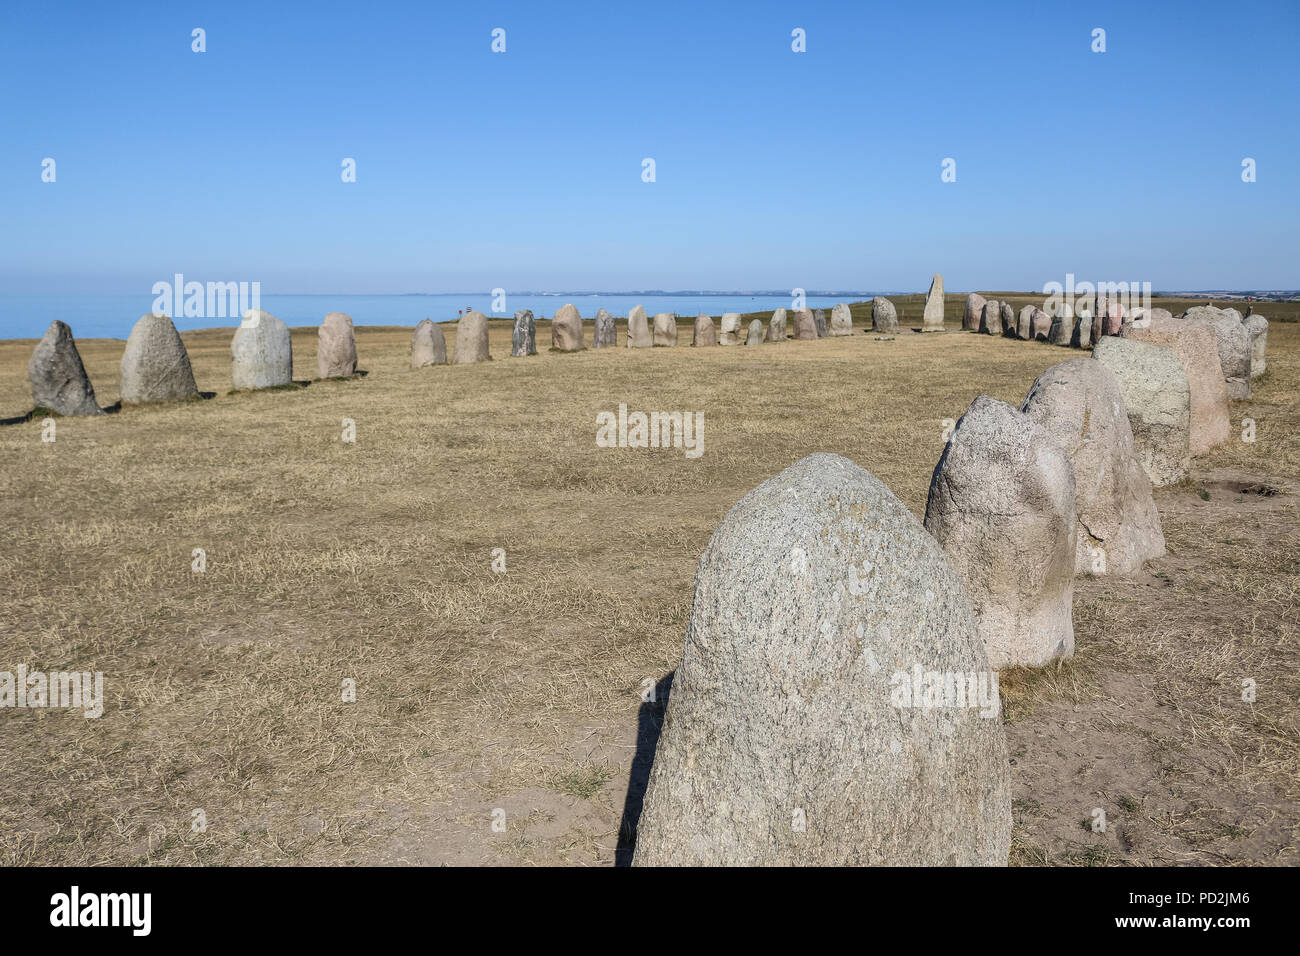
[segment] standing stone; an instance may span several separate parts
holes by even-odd
[[[617,328],[613,317],[607,309],[600,308],[595,317],[592,349],[611,347],[617,347]]]
[[[892,333],[898,331],[898,321],[896,309],[891,301],[883,297],[877,296],[872,299],[872,327],[874,332],[883,333]]]
[[[1070,347],[1084,349],[1090,348],[1092,344],[1091,334],[1092,324],[1092,319],[1089,313],[1083,312],[1076,319],[1070,343]]]
[[[982,334],[1001,335],[1002,331],[1001,324],[1001,304],[996,300],[988,300],[983,307],[978,328]]]
[[[582,319],[576,307],[567,303],[558,310],[552,320],[552,349],[569,353],[586,349]]]
[[[805,340],[818,338],[815,320],[812,311],[805,308],[794,312],[795,339]]]
[[[923,316],[923,332],[944,331],[944,290],[943,279],[940,274],[935,274],[925,301]]]
[[[762,345],[764,338],[763,322],[759,319],[753,319],[750,324],[745,344],[747,346]]]
[[[1253,380],[1266,372],[1266,356],[1267,336],[1269,323],[1267,319],[1261,315],[1252,313],[1244,318],[1243,323],[1248,335],[1251,353],[1250,376]]]
[[[34,405],[66,416],[104,414],[97,403],[92,385],[85,370],[69,326],[56,319],[51,324],[33,352],[28,365],[28,374]]]
[[[1099,304],[1100,311],[1091,317],[1090,340],[1094,346],[1100,341],[1103,336],[1106,311],[1107,307],[1103,299]]]
[[[842,303],[837,303],[831,310],[829,334],[835,336],[853,335],[853,324],[849,305]]]
[[[129,336],[120,365],[120,398],[125,405],[194,398],[198,392],[186,349],[170,318],[159,314],[146,314],[139,319]]]
[[[1153,485],[1157,487],[1178,483],[1188,476],[1190,465],[1190,398],[1188,376],[1173,349],[1117,337],[1105,337],[1093,347],[1092,357],[1114,371],[1124,399],[1139,460]]]
[[[994,670],[1015,666],[1038,667],[1073,655],[1072,601],[1076,545],[1075,481],[1072,467],[1064,452],[1032,418],[993,398],[978,396],[957,424],[931,478],[924,526],[942,546],[971,596],[978,631]]]
[[[1035,308],[1031,313],[1029,325],[1029,339],[1039,341],[1048,341],[1052,320],[1046,312],[1040,308]]]
[[[627,343],[627,348],[649,348],[653,346],[653,338],[650,331],[646,313],[643,307],[638,304],[629,312],[628,320]]]
[[[1050,325],[1048,335],[1049,344],[1068,347],[1071,343],[1073,321],[1066,317],[1064,307],[1059,304]]]
[[[693,347],[713,346],[718,344],[716,331],[711,316],[705,314],[701,314],[695,319],[692,343]]]
[[[784,341],[787,337],[787,316],[785,308],[778,308],[773,313],[769,321],[767,337],[769,342],[779,342]]]
[[[987,678],[989,663],[974,630],[968,596],[938,546],[900,501],[870,473],[838,455],[817,454],[804,458],[744,496],[716,529],[697,566],[691,614],[640,816],[634,865],[1005,865],[1010,841],[1010,784],[1004,736],[993,707],[928,706],[912,697],[914,676]],[[795,812],[807,828],[790,825]]]
[[[1019,312],[1016,325],[1016,332],[1015,337],[1022,340],[1029,340],[1032,338],[1031,331],[1031,322],[1035,307],[1032,305],[1025,305]]]
[[[1215,333],[1229,400],[1233,402],[1250,398],[1251,357],[1250,336],[1235,310],[1219,310],[1207,307],[1197,307],[1183,314],[1183,321],[1208,327]]]
[[[424,318],[416,327],[411,338],[411,368],[420,368],[428,365],[447,364],[447,350],[444,336],[440,328],[430,318]]]
[[[322,379],[353,376],[357,371],[357,355],[353,322],[348,314],[332,312],[327,314],[318,331],[317,363],[318,377]]]
[[[283,321],[263,310],[255,309],[246,312],[232,339],[232,384],[235,389],[259,389],[290,384],[292,373],[292,348],[289,328]]]
[[[1120,302],[1112,301],[1107,305],[1107,311],[1103,317],[1102,335],[1120,335],[1123,327],[1124,310]]]
[[[511,353],[512,357],[525,357],[537,354],[535,318],[530,309],[516,311],[512,331],[512,342]]]
[[[1003,336],[1012,338],[1016,337],[1017,327],[1017,319],[1013,307],[1007,302],[1000,303],[1000,321],[1002,334]]]
[[[983,297],[976,293],[970,293],[967,297],[962,320],[962,329],[976,332],[980,331],[984,307],[988,304]]]
[[[1020,409],[1048,433],[1070,460],[1075,480],[1075,507],[1077,518],[1075,566],[1076,573],[1129,574],[1139,570],[1146,561],[1167,553],[1160,518],[1153,499],[1150,481],[1137,460],[1132,432],[1118,381],[1106,365],[1088,358],[1075,358],[1051,367],[1034,381]]]
[[[828,337],[829,332],[825,312],[819,309],[814,312],[814,320],[818,339]]]
[[[1228,440],[1231,432],[1227,392],[1216,339],[1211,329],[1197,324],[1168,319],[1160,322],[1153,320],[1145,327],[1131,325],[1122,333],[1126,339],[1172,348],[1188,377],[1189,397],[1189,451],[1192,456],[1203,455]]]
[[[721,327],[719,339],[719,345],[728,346],[740,344],[739,333],[742,316],[738,313],[731,312],[723,314],[720,320]]]
[[[468,364],[490,360],[488,320],[484,314],[473,309],[458,318],[452,364]]]
[[[654,318],[653,345],[664,347],[676,347],[678,333],[675,315],[668,313],[657,313]]]

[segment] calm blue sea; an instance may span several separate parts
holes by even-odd
[[[356,325],[415,325],[426,317],[438,322],[456,320],[459,309],[477,309],[492,318],[512,318],[516,310],[531,309],[537,319],[551,318],[563,304],[573,303],[585,319],[592,319],[600,307],[621,318],[636,304],[641,304],[649,316],[665,311],[685,317],[706,313],[716,318],[726,312],[750,312],[792,307],[791,296],[732,294],[708,295],[507,295],[503,311],[492,312],[493,298],[487,294],[378,295],[263,295],[260,306],[292,326],[317,326],[329,311],[349,313]],[[126,338],[140,316],[152,311],[153,295],[46,295],[0,295],[0,338],[40,338],[54,319],[65,321],[78,338]],[[806,301],[808,308],[829,310],[836,302],[869,299],[873,293],[847,293],[837,296],[808,296]],[[180,330],[238,325],[238,318],[180,318],[175,321]]]

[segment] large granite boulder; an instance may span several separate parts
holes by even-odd
[[[1132,323],[1122,334],[1127,339],[1171,348],[1179,359],[1188,378],[1189,396],[1189,451],[1192,456],[1199,456],[1228,441],[1231,431],[1226,383],[1223,374],[1216,337],[1211,329],[1199,323],[1187,323],[1172,319],[1160,320],[1152,318],[1143,327]]]
[[[1233,402],[1250,398],[1251,360],[1250,336],[1236,310],[1221,310],[1210,307],[1196,307],[1184,313],[1181,319],[1185,322],[1203,326],[1212,330],[1215,335],[1229,400]]]
[[[663,347],[675,347],[677,343],[678,332],[675,315],[668,313],[659,313],[654,316],[653,333],[653,345]]]
[[[996,300],[988,300],[983,307],[978,328],[980,333],[992,335],[1002,335],[1001,316],[1001,303]]]
[[[971,596],[977,627],[994,669],[1016,666],[1041,666],[1073,655],[1072,601],[1076,545],[1075,481],[1072,467],[1066,454],[1032,418],[995,399],[980,395],[959,420],[932,475],[924,525],[944,549]]]
[[[199,395],[187,352],[179,334],[168,316],[148,313],[140,318],[130,333],[121,362],[119,391],[122,404],[137,404],[194,398]]]
[[[967,296],[962,319],[962,329],[976,332],[980,330],[984,307],[987,303],[983,297],[976,293],[971,293]]]
[[[818,338],[816,323],[812,311],[805,308],[794,311],[794,327],[796,339],[807,340]]]
[[[1067,317],[1063,306],[1058,305],[1050,323],[1047,340],[1051,344],[1064,347],[1068,347],[1071,343],[1073,328],[1073,321]]]
[[[839,456],[815,453],[746,494],[717,528],[699,561],[683,656],[676,672],[639,822],[634,865],[1005,865],[1011,828],[1008,759],[996,706],[982,707],[965,695],[968,688],[992,686],[989,662],[975,632],[968,595],[940,549],[903,504],[874,476]]]
[[[490,360],[488,320],[484,314],[472,309],[458,319],[453,352],[453,364],[469,364]]]
[[[773,313],[769,321],[767,335],[767,341],[772,342],[778,342],[785,341],[787,337],[787,314],[785,308],[777,308]]]
[[[638,304],[629,313],[628,319],[627,348],[649,348],[653,346],[653,339],[644,307]]]
[[[1093,346],[1092,358],[1103,363],[1115,374],[1126,406],[1138,458],[1153,485],[1157,487],[1178,483],[1188,476],[1190,465],[1190,393],[1187,373],[1173,349],[1126,338],[1107,336]]]
[[[582,319],[577,308],[571,304],[566,304],[558,310],[552,320],[552,349],[564,352],[582,351],[586,348]]]
[[[538,354],[536,346],[536,326],[534,314],[530,309],[516,311],[512,331],[511,357],[526,357]]]
[[[1139,570],[1146,561],[1166,554],[1165,543],[1160,518],[1153,500],[1151,483],[1138,461],[1124,400],[1116,377],[1103,363],[1078,357],[1049,368],[1034,381],[1020,410],[1038,424],[1067,455],[1074,472],[1077,525],[1075,567],[1078,573],[1128,574]]]
[[[51,324],[33,352],[28,365],[28,377],[34,404],[38,408],[44,408],[65,416],[102,414],[69,326],[55,319]]]
[[[898,330],[898,319],[896,309],[892,302],[886,298],[877,295],[872,301],[872,328],[874,332],[888,334],[892,334]]]
[[[325,379],[353,376],[357,369],[357,352],[353,322],[350,316],[343,313],[332,312],[327,314],[318,330],[317,362],[318,378]]]
[[[716,329],[710,315],[700,314],[695,321],[693,335],[692,346],[696,347],[713,346],[718,344]]]
[[[831,310],[829,334],[835,336],[851,335],[853,331],[853,325],[849,305],[842,303],[837,303]]]
[[[232,384],[235,389],[258,389],[282,386],[290,383],[292,374],[292,348],[289,328],[283,321],[263,310],[255,309],[246,312],[232,339]]]
[[[1052,318],[1042,308],[1034,308],[1030,316],[1029,325],[1029,340],[1048,341],[1052,323]]]
[[[445,338],[440,328],[430,318],[425,318],[416,326],[412,336],[410,350],[411,368],[417,368],[438,364],[447,364],[448,360]]]
[[[944,288],[943,279],[940,274],[935,274],[925,300],[923,312],[923,332],[944,331]]]

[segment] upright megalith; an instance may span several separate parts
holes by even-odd
[[[1126,339],[1172,348],[1187,374],[1189,393],[1189,451],[1192,456],[1200,456],[1229,440],[1231,430],[1226,383],[1224,378],[1216,339],[1211,329],[1196,323],[1186,323],[1171,319],[1159,320],[1152,318],[1143,325],[1132,324],[1122,332]]]
[[[943,279],[940,274],[935,274],[925,300],[923,315],[923,332],[944,331],[944,290]]]
[[[490,360],[488,320],[484,314],[473,309],[458,318],[452,364],[469,364]]]
[[[612,314],[606,308],[600,308],[595,315],[592,348],[596,349],[608,347],[615,347],[617,343],[617,328]]]
[[[1030,316],[1028,339],[1036,341],[1048,341],[1053,319],[1042,308],[1034,308]]]
[[[639,820],[634,865],[1004,865],[1007,860],[1011,828],[1009,770],[993,675],[977,636],[966,591],[937,545],[900,501],[873,475],[838,455],[817,454],[804,458],[744,496],[717,528],[697,564],[692,610]]]
[[[1075,478],[1068,456],[1032,418],[995,399],[979,395],[957,423],[931,478],[924,525],[940,544],[971,595],[978,629],[994,670],[1014,666],[1041,666],[1073,655],[1072,601],[1076,545]]]
[[[875,296],[872,301],[872,331],[879,333],[895,333],[898,329],[898,320],[896,308],[889,299],[879,296]]]
[[[445,338],[440,328],[430,318],[424,318],[416,327],[411,338],[410,355],[412,368],[419,368],[430,365],[448,364]]]
[[[713,346],[718,344],[716,330],[711,316],[702,313],[696,318],[693,331],[692,347],[700,347]]]
[[[1092,325],[1092,316],[1086,311],[1076,317],[1069,345],[1074,348],[1086,349],[1091,347],[1092,343],[1091,333]]]
[[[753,319],[750,323],[745,344],[747,346],[762,345],[764,340],[764,333],[763,324],[761,319]]]
[[[292,348],[289,328],[283,321],[263,310],[253,309],[246,312],[232,339],[232,384],[235,389],[258,389],[288,385],[292,380]]]
[[[983,297],[976,293],[970,293],[967,297],[962,319],[962,330],[977,332],[980,331],[983,311],[987,303]]]
[[[512,342],[511,353],[512,357],[525,357],[537,354],[535,317],[532,311],[528,309],[516,311],[512,331]]]
[[[999,310],[999,317],[1001,330],[1001,334],[1006,337],[1015,338],[1017,330],[1017,318],[1014,310],[1010,303],[1004,301],[1000,303]]]
[[[1197,307],[1183,313],[1182,321],[1211,329],[1215,335],[1229,400],[1233,402],[1250,398],[1252,357],[1249,334],[1236,310],[1221,310],[1210,307]]]
[[[678,333],[675,315],[670,313],[659,313],[654,316],[653,335],[653,346],[668,347],[675,347],[677,343]]]
[[[653,339],[649,326],[646,312],[642,306],[638,304],[631,309],[628,316],[627,343],[627,348],[649,348],[653,346]]]
[[[1070,345],[1073,330],[1071,321],[1067,316],[1066,311],[1062,305],[1058,304],[1050,323],[1047,339],[1050,344],[1065,347]]]
[[[1001,303],[996,300],[987,300],[983,306],[977,330],[982,334],[997,335],[1002,335],[1001,316]]]
[[[357,353],[353,322],[350,316],[343,313],[332,312],[327,314],[318,331],[317,361],[318,377],[322,379],[353,376],[357,369]]]
[[[1075,570],[1080,573],[1124,575],[1139,570],[1146,561],[1165,554],[1165,540],[1150,481],[1138,461],[1123,397],[1116,377],[1103,363],[1078,357],[1049,368],[1034,381],[1021,406],[1021,411],[1038,424],[1065,453],[1074,471],[1076,524]]]
[[[814,322],[818,338],[824,338],[829,335],[829,331],[825,311],[820,309],[814,311]]]
[[[722,315],[720,321],[719,345],[725,346],[740,345],[741,314],[730,312]]]
[[[1032,318],[1036,307],[1031,304],[1029,304],[1021,308],[1018,314],[1016,325],[1015,337],[1021,340],[1032,340],[1031,328]]]
[[[28,365],[28,375],[33,401],[37,408],[45,408],[64,416],[104,414],[97,403],[92,385],[86,372],[69,325],[55,319],[51,324],[33,352]]]
[[[853,325],[850,307],[844,303],[837,303],[833,307],[831,312],[829,334],[835,336],[851,335],[853,331]]]
[[[134,326],[127,341],[120,367],[120,397],[123,404],[137,404],[194,398],[199,395],[187,352],[179,334],[169,317],[159,314],[148,314],[141,317]]]
[[[1123,397],[1133,434],[1138,459],[1155,487],[1177,483],[1188,476],[1190,465],[1190,393],[1187,373],[1175,352],[1171,348],[1108,335],[1094,345],[1092,358],[1105,364],[1115,375]]]
[[[805,308],[794,311],[794,320],[795,338],[801,340],[809,340],[818,338],[818,334],[814,316],[811,310]]]
[[[1251,313],[1242,320],[1248,336],[1250,348],[1250,378],[1255,379],[1266,372],[1266,358],[1267,336],[1269,324],[1267,319],[1262,315]]]
[[[767,335],[767,341],[772,342],[778,342],[785,341],[787,337],[787,314],[785,308],[777,308],[773,313],[769,321]]]
[[[582,320],[578,309],[571,304],[566,304],[558,310],[552,320],[552,349],[564,352],[580,351],[586,349]]]

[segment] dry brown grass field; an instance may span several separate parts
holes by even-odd
[[[874,339],[859,303],[854,336],[744,348],[626,350],[611,350],[548,354],[549,324],[538,324],[539,356],[509,358],[509,322],[493,322],[490,364],[409,369],[409,328],[358,328],[361,377],[281,391],[230,394],[230,328],[183,334],[205,401],[127,409],[98,419],[58,418],[55,442],[42,442],[39,419],[0,426],[0,668],[103,671],[106,701],[101,719],[51,709],[0,712],[0,864],[611,864],[627,859],[619,843],[630,779],[641,774],[662,704],[642,706],[642,682],[666,677],[680,658],[696,559],[722,516],[748,490],[810,452],[833,451],[878,475],[919,518],[944,429],[980,393],[1018,404],[1037,373],[1080,352],[964,333]],[[1013,865],[1295,864],[1300,810],[1300,306],[1268,304],[1269,372],[1230,414],[1258,422],[1255,443],[1235,441],[1196,462],[1190,483],[1156,491],[1171,554],[1132,579],[1081,578],[1075,596],[1076,657],[1056,668],[1002,675],[1015,795]],[[702,412],[704,452],[597,448],[595,415],[623,403],[631,409]],[[0,341],[0,419],[20,418],[32,407],[25,369],[35,340]],[[102,406],[116,402],[121,340],[78,343]],[[315,377],[315,329],[294,329],[295,379]],[[919,297],[899,297],[903,324],[919,325]],[[957,330],[963,295],[947,299],[949,330]],[[342,419],[356,420],[356,444],[341,441]],[[1106,810],[1106,833],[1091,831],[1092,809]],[[506,574],[493,573],[492,549],[506,550]],[[206,572],[191,571],[193,548],[206,550]],[[1256,680],[1257,700],[1242,702],[1243,679]],[[691,317],[681,317],[681,344],[690,344]],[[356,681],[356,702],[342,700],[347,679]]]

